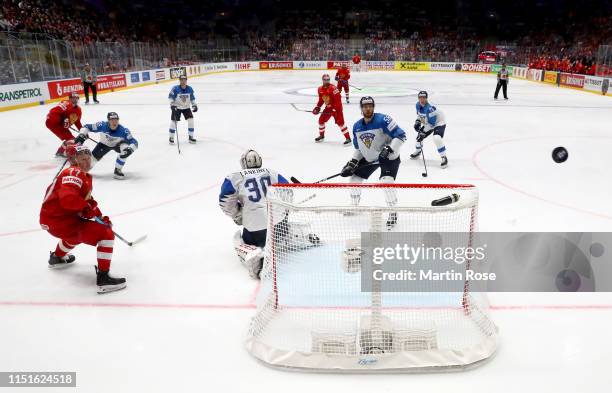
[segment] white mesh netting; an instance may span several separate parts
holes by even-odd
[[[264,266],[261,275],[261,288],[257,301],[257,312],[252,321],[246,347],[258,359],[275,366],[326,371],[399,371],[469,366],[488,358],[495,352],[497,329],[489,317],[486,293],[469,291],[470,283],[461,283],[458,291],[384,292],[374,283],[369,291],[361,291],[360,239],[361,233],[438,233],[443,232],[469,234],[456,237],[455,242],[470,242],[472,233],[476,230],[478,193],[475,187],[467,185],[423,185],[327,184],[323,185],[292,184],[271,186],[268,192],[268,227]],[[431,201],[453,194],[460,195],[459,201],[446,206],[431,207]]]

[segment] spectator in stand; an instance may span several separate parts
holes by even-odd
[[[85,97],[86,99],[85,104],[89,104],[89,94],[90,88],[92,93],[94,103],[97,104],[100,102],[97,99],[97,89],[96,85],[97,79],[97,74],[95,70],[91,68],[87,62],[81,72],[81,80],[83,85]]]

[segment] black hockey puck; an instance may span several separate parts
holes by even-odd
[[[557,147],[553,150],[552,154],[552,158],[556,163],[560,163],[565,162],[568,158],[568,151],[563,147]]]
[[[422,173],[422,177],[427,177],[427,173]]]

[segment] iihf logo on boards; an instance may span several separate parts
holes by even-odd
[[[375,138],[375,134],[367,132],[366,133],[362,133],[359,137],[364,144],[368,149],[371,147],[373,139]]]

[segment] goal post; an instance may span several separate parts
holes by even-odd
[[[438,370],[467,367],[482,362],[494,354],[497,343],[497,328],[490,318],[486,293],[481,291],[471,292],[472,286],[468,280],[446,288],[435,287],[424,290],[393,290],[376,280],[367,280],[369,274],[377,268],[372,260],[368,260],[373,245],[381,244],[388,234],[396,234],[412,243],[422,242],[423,234],[449,235],[455,245],[471,246],[477,227],[478,191],[473,185],[449,184],[276,184],[268,188],[268,213],[267,240],[256,313],[252,320],[246,344],[248,350],[254,357],[272,366],[318,371],[363,372]],[[469,269],[472,261],[468,260],[462,268]],[[451,201],[447,203],[431,203],[442,199]]]

